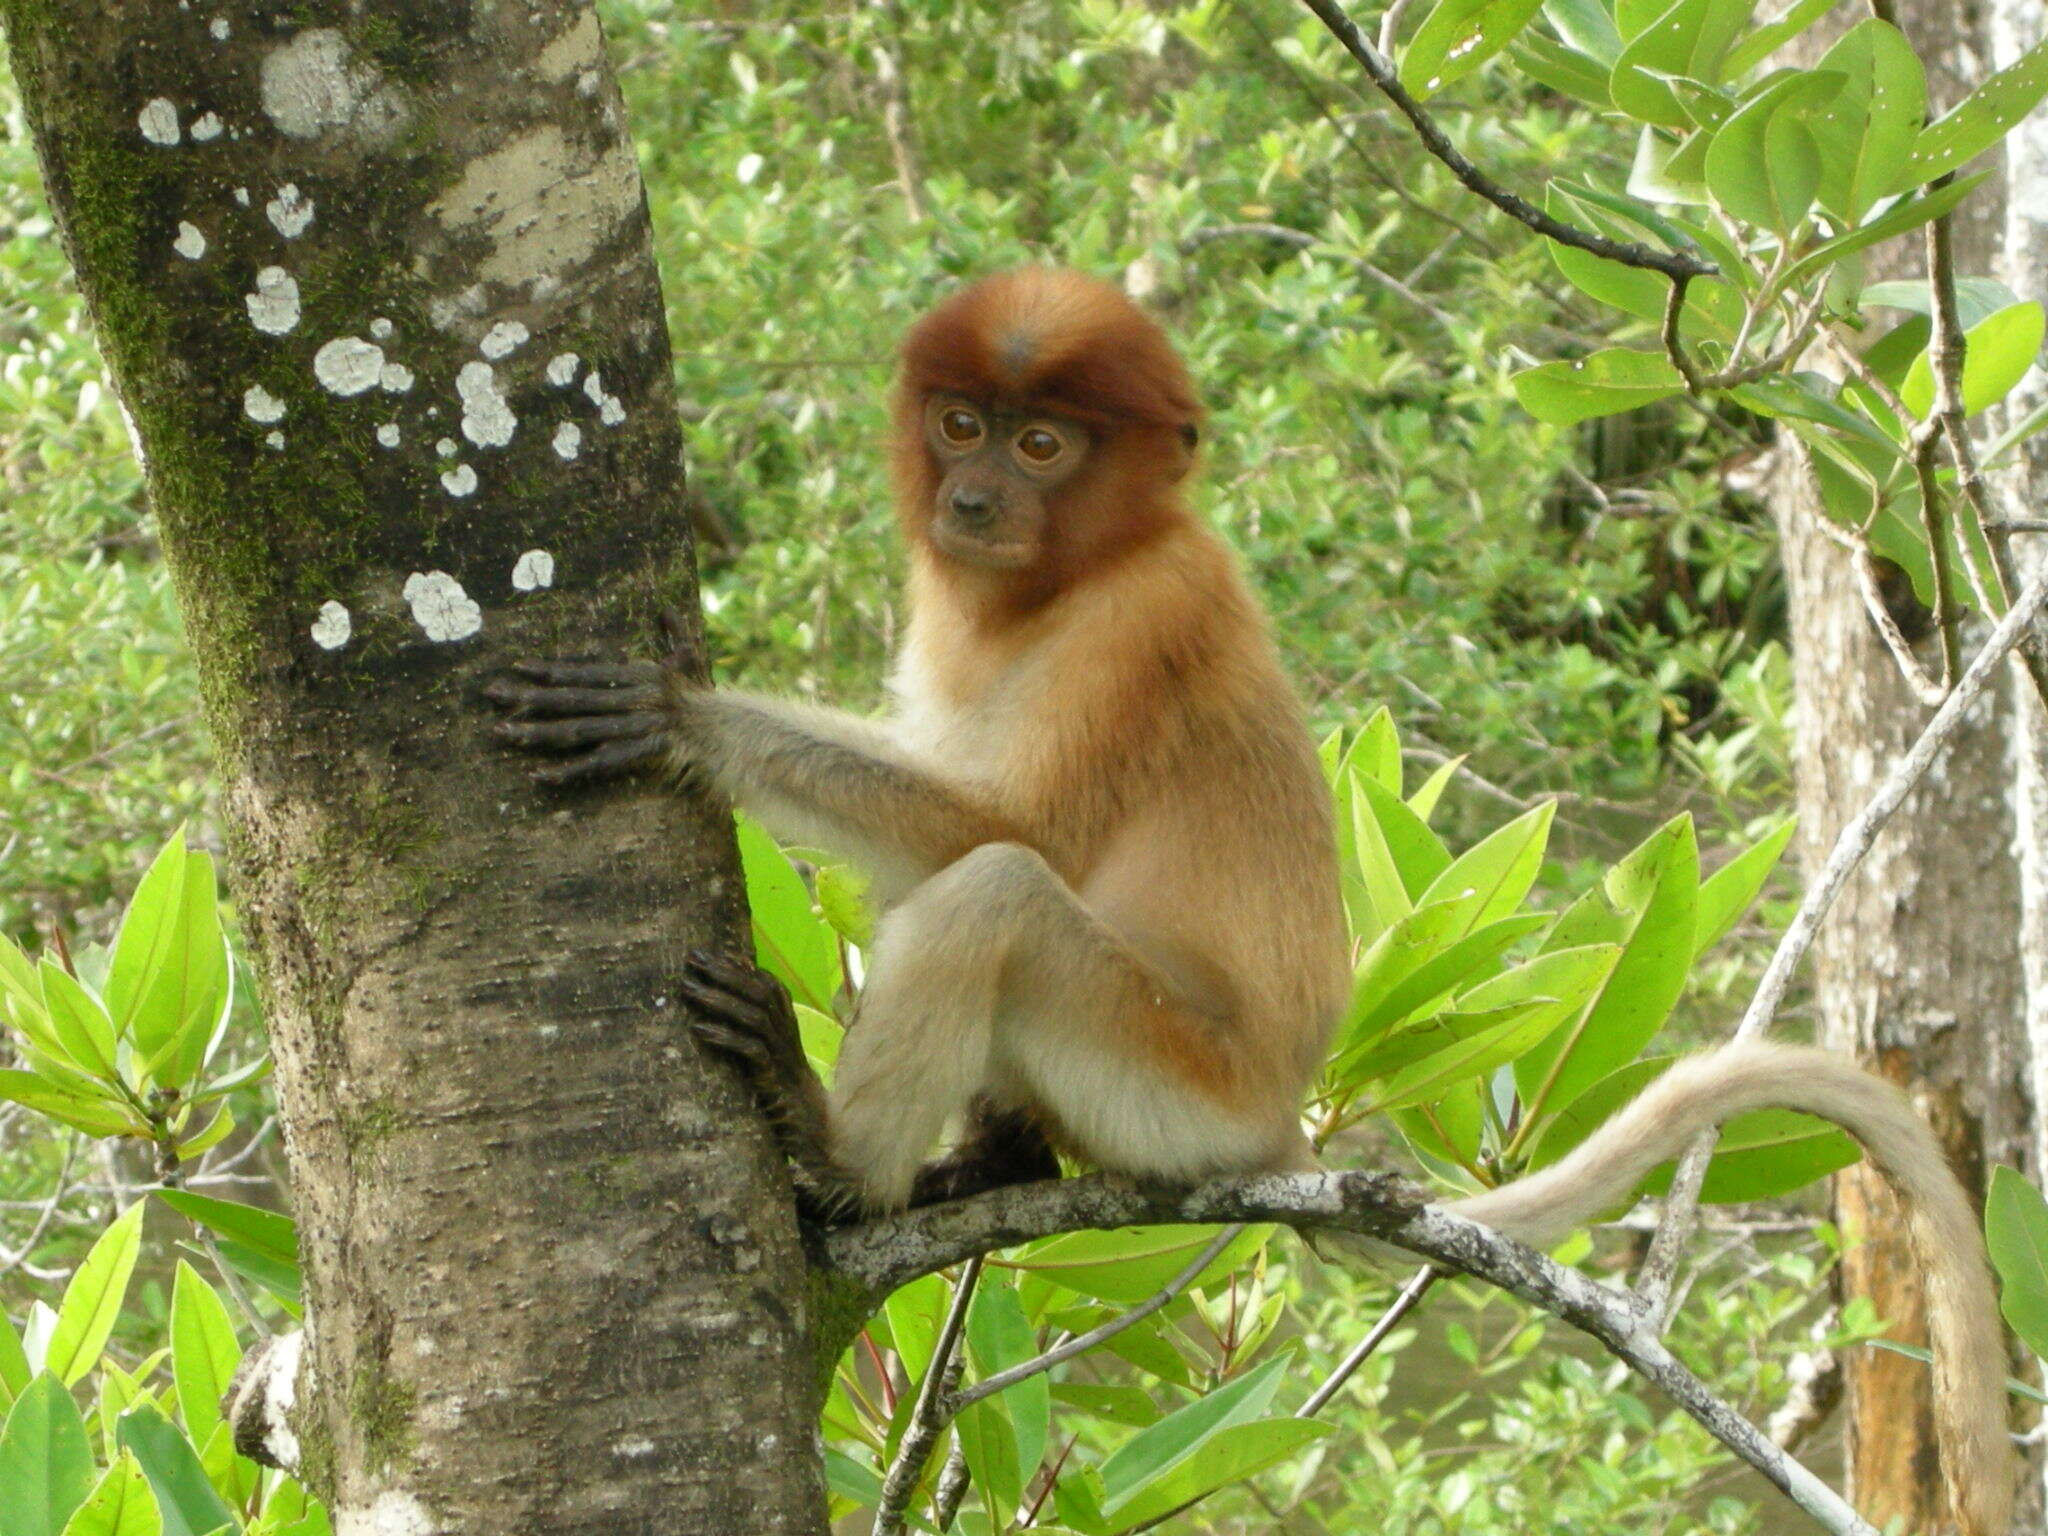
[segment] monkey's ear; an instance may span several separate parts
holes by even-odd
[[[1193,423],[1184,423],[1177,429],[1181,449],[1171,477],[1174,482],[1178,482],[1192,469],[1200,438],[1198,428]]]

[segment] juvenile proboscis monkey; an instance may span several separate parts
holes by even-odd
[[[513,716],[498,729],[517,745],[568,755],[537,777],[570,784],[658,763],[716,788],[786,838],[831,849],[866,869],[882,915],[829,1096],[809,1071],[781,988],[750,965],[694,955],[686,988],[698,1037],[745,1069],[818,1207],[882,1211],[1059,1171],[1051,1146],[1108,1170],[1162,1182],[1316,1166],[1298,1115],[1351,986],[1329,797],[1302,713],[1232,556],[1183,502],[1201,411],[1182,364],[1158,327],[1115,288],[1065,271],[1031,268],[995,276],[953,294],[910,331],[894,404],[893,480],[910,559],[910,618],[886,720],[872,720],[694,683],[673,663],[527,662],[489,691]],[[1512,1185],[1450,1203],[1450,1210],[1542,1246],[1623,1201],[1650,1170],[1728,1117],[1768,1105],[1808,1111],[1845,1127],[1906,1196],[1929,1290],[1946,1473],[1972,1536],[2004,1531],[2010,1494],[2000,1330],[1973,1208],[1902,1093],[1844,1059],[1810,1049],[1745,1044],[1680,1063],[1560,1163]],[[967,1138],[944,1162],[923,1166],[949,1121],[968,1116]]]

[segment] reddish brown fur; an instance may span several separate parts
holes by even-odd
[[[1159,327],[1118,289],[1081,274],[1052,268],[1023,268],[977,282],[941,302],[907,335],[894,405],[893,463],[900,520],[913,552],[931,554],[928,521],[939,474],[924,443],[922,404],[933,392],[955,395],[990,408],[1054,415],[1087,426],[1094,440],[1083,476],[1061,492],[1061,513],[1037,562],[1023,570],[995,574],[942,568],[981,620],[1000,626],[1025,616],[1055,595],[1146,543],[1188,516],[1163,465],[1185,470],[1191,455],[1188,434],[1202,419],[1199,401],[1180,359]]]

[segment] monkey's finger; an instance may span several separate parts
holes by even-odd
[[[675,980],[678,993],[701,1014],[752,1031],[758,1036],[778,1026],[772,1009],[764,1007],[758,998],[697,974],[686,971]]]
[[[521,659],[510,664],[514,672],[533,681],[549,685],[618,688],[659,685],[662,673],[658,663],[639,660],[617,661],[591,661],[560,659]]]
[[[561,765],[537,770],[531,776],[534,782],[552,787],[597,781],[617,777],[642,764],[666,755],[667,745],[660,737],[638,737],[619,741],[595,748]]]
[[[749,962],[708,950],[697,949],[685,956],[685,979],[701,981],[741,999],[754,1008],[794,1024],[787,991],[775,977]]]
[[[760,1038],[749,1031],[713,1021],[692,1019],[690,1026],[692,1034],[703,1046],[717,1054],[733,1059],[753,1070],[766,1071],[772,1063],[772,1053]]]
[[[567,750],[598,743],[627,739],[650,738],[659,740],[665,736],[666,716],[654,711],[639,711],[536,721],[506,720],[493,727],[493,734],[499,739],[522,747],[546,750]]]
[[[652,708],[661,704],[661,690],[649,684],[616,688],[546,687],[500,678],[483,689],[486,698],[523,716],[558,717],[600,715]]]

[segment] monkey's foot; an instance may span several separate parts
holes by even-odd
[[[995,1189],[1061,1177],[1059,1160],[1036,1120],[1024,1110],[996,1108],[985,1099],[976,1103],[968,1137],[944,1158],[924,1166],[916,1176],[910,1200],[913,1207],[963,1199]]]
[[[648,661],[528,660],[514,663],[515,678],[498,678],[484,689],[485,696],[509,714],[493,731],[499,739],[529,751],[570,754],[563,763],[534,771],[536,782],[559,785],[615,778],[663,757],[672,748],[673,732],[663,664]]]

